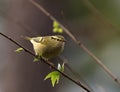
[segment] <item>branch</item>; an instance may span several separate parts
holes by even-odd
[[[1,11],[2,15],[1,16],[5,19],[9,22],[13,22],[13,23],[18,25],[25,30],[31,34],[34,35],[32,34],[36,35],[37,34],[33,31],[32,30],[27,24],[24,24],[26,23],[19,20],[17,20],[13,18],[7,14],[2,10],[0,8],[0,13]],[[7,16],[2,16],[3,15],[5,15]],[[32,32],[33,33],[31,33],[31,32]]]
[[[60,62],[64,63],[65,67],[75,76],[76,79],[77,77],[77,81],[81,82],[82,80],[82,84],[83,82],[86,86],[88,88],[93,92],[95,91],[86,83],[86,80],[85,82],[81,75],[72,68],[68,62],[69,61],[65,58],[61,56],[58,56],[58,59],[60,59]]]
[[[112,24],[109,20],[105,18],[103,14],[89,1],[91,0],[81,0],[86,6],[94,15],[98,20],[99,18],[99,22],[100,21],[103,23],[109,28],[113,29],[113,30],[118,32],[119,34],[119,29],[116,28],[115,25]]]
[[[110,76],[114,81],[120,85],[120,80],[106,67],[99,58],[98,58],[88,49],[87,48],[80,40],[77,40],[77,38],[63,25],[54,17],[46,10],[39,4],[33,0],[30,0],[31,3],[35,6],[47,16],[53,21],[54,21],[58,22],[60,26],[64,31],[75,43],[76,44],[84,50],[88,55],[92,57],[97,64]]]
[[[57,71],[66,78],[70,80],[71,81],[85,90],[85,91],[90,92],[91,92],[90,89],[89,90],[86,86],[79,82],[73,79],[66,74],[57,69],[54,65],[49,62],[48,62],[45,60],[41,58],[41,61],[48,65],[52,68]],[[9,40],[18,46],[24,49],[24,51],[35,57],[37,55],[34,54],[24,47],[17,42],[6,35],[0,32],[0,36],[1,35]]]

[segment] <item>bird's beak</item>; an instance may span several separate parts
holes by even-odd
[[[68,40],[64,39],[63,38],[63,42],[66,42]]]

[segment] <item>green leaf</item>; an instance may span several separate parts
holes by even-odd
[[[44,80],[46,80],[50,78],[51,80],[52,85],[54,88],[55,84],[58,84],[59,82],[60,77],[60,73],[58,71],[54,71],[52,72],[51,72],[46,76]]]
[[[18,53],[25,50],[23,48],[19,48],[14,51]]]
[[[63,30],[56,21],[53,21],[53,32],[56,33],[63,33]]]
[[[64,72],[64,63],[63,63],[61,68],[61,72]]]
[[[58,31],[59,33],[63,33],[63,29],[61,28],[59,28]]]
[[[59,24],[55,21],[53,21],[53,26],[54,28],[59,27]]]
[[[57,69],[60,70],[61,70],[61,66],[58,62],[58,66]]]
[[[58,28],[53,28],[53,31],[54,33],[58,32]]]
[[[53,32],[56,33],[63,33],[63,29],[58,27],[59,28],[53,28]]]
[[[59,63],[57,69],[61,71],[62,72],[64,72],[64,62],[61,66]]]
[[[35,56],[33,62],[35,62],[39,61],[41,57],[39,56]]]
[[[54,85],[59,83],[60,75],[61,75],[58,71],[54,71],[52,72],[51,72],[46,76],[44,80],[46,80],[50,78],[51,80],[51,82],[53,87],[56,86]],[[64,72],[64,62],[61,66],[59,63],[57,69],[61,71],[62,72]]]

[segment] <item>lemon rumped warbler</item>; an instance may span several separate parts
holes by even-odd
[[[30,41],[33,45],[34,50],[36,55],[48,60],[49,59],[53,58],[57,56],[63,51],[65,42],[66,41],[64,37],[60,35],[56,35],[54,36],[45,36],[35,37],[29,38],[31,37],[26,37],[27,40],[31,40]]]

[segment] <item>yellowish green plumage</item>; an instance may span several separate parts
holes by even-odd
[[[29,39],[33,45],[34,50],[37,56],[40,56],[45,59],[50,59],[55,57],[61,53],[63,51],[65,42],[65,38],[63,36],[59,35],[54,35],[56,36],[50,36],[36,37],[31,38],[27,37],[28,41]]]

